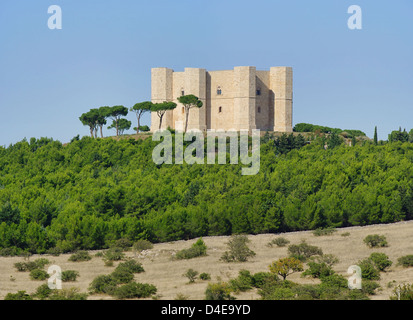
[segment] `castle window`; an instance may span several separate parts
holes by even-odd
[[[257,111],[259,113],[261,113],[261,108],[262,107],[258,106]]]
[[[257,96],[260,96],[261,94],[261,89],[259,88],[257,88],[256,93]]]
[[[184,88],[181,88],[181,96],[184,96],[185,94]]]
[[[217,95],[221,95],[222,93],[221,87],[217,87]]]
[[[219,109],[219,113],[222,113],[222,106],[220,106]]]

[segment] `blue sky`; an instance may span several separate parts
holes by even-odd
[[[152,67],[168,67],[180,72],[186,67],[198,67],[213,70],[231,69],[235,66],[252,65],[262,70],[273,66],[292,66],[294,71],[294,99],[293,124],[305,122],[347,129],[361,129],[371,137],[377,124],[380,139],[387,139],[387,134],[400,127],[410,130],[413,126],[413,2],[409,0],[397,0],[393,2],[371,0],[334,1],[218,0],[161,0],[144,1],[136,0],[69,0],[1,0],[0,8],[0,145],[8,145],[26,138],[52,137],[65,143],[78,134],[87,136],[89,132],[78,119],[83,112],[105,105],[124,105],[130,108],[134,103],[150,99],[150,71]],[[348,8],[352,4],[360,5],[363,15],[363,30],[351,30],[347,28]],[[62,30],[50,30],[47,26],[49,5],[58,5],[62,8],[63,20]],[[136,119],[132,113],[127,116],[136,127]],[[146,114],[142,123],[149,125],[150,117]],[[114,135],[113,131],[105,130],[105,135]]]

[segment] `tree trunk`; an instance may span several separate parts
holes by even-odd
[[[119,136],[118,121],[118,119],[115,120],[116,124],[116,136]]]
[[[185,134],[187,131],[188,122],[189,114],[189,108],[187,108],[185,107],[186,118],[185,127]]]
[[[93,127],[90,127],[90,130],[91,138],[94,138],[93,133],[94,130]]]
[[[137,119],[138,121],[137,134],[139,134],[140,130],[140,115],[136,118],[139,118]]]
[[[101,138],[103,138],[103,133],[102,129],[103,125],[100,125],[100,130]]]

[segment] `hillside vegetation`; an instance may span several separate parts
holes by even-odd
[[[284,153],[281,144],[268,137],[262,139],[260,172],[254,176],[241,176],[242,165],[155,165],[152,159],[152,150],[158,144],[150,139],[94,139],[85,137],[63,146],[60,142],[45,138],[19,142],[6,148],[0,147],[0,246],[2,255],[11,255],[27,251],[43,254],[49,250],[68,252],[80,249],[105,249],[117,239],[127,238],[131,241],[147,239],[153,242],[160,242],[199,237],[240,233],[256,234],[382,223],[388,223],[411,219],[413,210],[413,144],[396,142],[379,145],[367,142],[350,147],[335,143],[325,151],[323,139],[317,139],[309,145],[294,145]]]

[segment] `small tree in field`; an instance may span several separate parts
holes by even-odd
[[[164,102],[162,103],[156,103],[152,105],[151,110],[152,112],[156,112],[159,118],[159,130],[161,129],[162,123],[163,118],[166,112],[166,111],[175,109],[177,105],[176,103],[172,102]]]
[[[116,136],[119,136],[119,129],[120,121],[122,116],[126,116],[128,113],[128,108],[127,108],[123,106],[119,105],[117,106],[111,107],[111,108],[107,110],[107,116],[111,118],[112,118],[113,122],[112,126],[110,126],[116,128]],[[129,127],[130,129],[131,124],[129,121]]]
[[[278,261],[273,262],[269,267],[269,268],[271,272],[279,275],[285,280],[287,276],[293,273],[303,271],[303,265],[301,261],[295,258],[291,257],[286,257],[288,258],[283,258],[278,260]]]
[[[138,134],[141,129],[140,122],[140,120],[141,118],[144,113],[151,111],[152,106],[153,108],[153,103],[149,101],[145,101],[145,102],[136,103],[130,110],[131,112],[135,112],[135,113],[137,117],[138,126],[136,128]]]
[[[228,243],[229,251],[226,251],[221,258],[223,260],[227,262],[233,262],[237,261],[240,262],[244,262],[248,260],[248,258],[255,256],[255,252],[248,248],[247,243],[251,241],[244,235],[233,235]]]
[[[189,117],[189,112],[191,108],[201,108],[203,105],[202,101],[197,97],[194,95],[185,95],[180,97],[179,96],[178,100],[182,105],[183,103],[185,114],[185,132],[187,132],[188,121]]]

